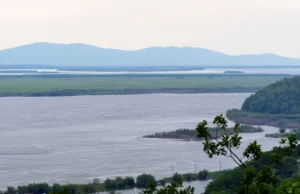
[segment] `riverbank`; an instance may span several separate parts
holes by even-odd
[[[254,113],[236,109],[232,109],[227,111],[226,115],[229,120],[239,123],[243,124],[254,125],[266,125],[281,128],[299,128],[300,126],[300,115],[298,114],[285,114],[287,115],[279,114],[274,114],[258,113]]]
[[[63,185],[56,183],[52,185],[45,183],[34,183],[27,185],[15,187],[7,187],[7,190],[3,191],[5,193],[31,193],[35,194],[42,193],[62,193],[62,192],[71,194],[82,193],[95,193],[109,191],[107,192],[119,190],[120,191],[132,189],[138,189],[142,190],[147,187],[149,182],[157,182],[158,186],[162,187],[170,183],[180,180],[186,183],[194,181],[206,181],[210,179],[214,179],[222,175],[225,171],[214,172],[210,172],[206,170],[202,170],[197,173],[188,173],[182,174],[176,173],[171,177],[167,177],[159,180],[155,180],[154,176],[149,174],[145,174],[139,175],[136,179],[132,177],[117,177],[114,179],[107,179],[102,182],[98,179],[94,179],[91,183],[83,184],[73,184],[71,183]]]
[[[0,97],[52,97],[69,96],[73,96],[106,95],[124,95],[147,94],[190,94],[213,93],[253,93],[259,90],[259,88],[203,88],[190,88],[186,89],[182,88],[166,88],[162,89],[133,89],[111,90],[86,90],[82,89],[78,90],[59,90],[47,92],[31,92],[33,93],[28,92],[16,93],[4,92],[0,93]]]

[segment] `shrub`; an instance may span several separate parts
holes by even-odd
[[[280,128],[279,131],[281,133],[285,133],[286,129],[284,128]]]
[[[135,186],[135,181],[133,177],[127,177],[122,181],[124,181],[125,187],[129,189],[130,188],[134,188]]]
[[[180,174],[176,172],[173,176],[172,178],[174,182],[182,180],[181,181],[183,180],[183,176]]]
[[[208,170],[203,170],[199,172],[198,175],[199,180],[206,180],[208,176]]]
[[[155,178],[151,175],[149,174],[141,174],[143,175],[139,175],[137,178],[136,185],[136,187],[140,188],[144,188],[151,182],[155,182]]]
[[[192,181],[197,179],[197,178],[194,173],[185,173],[187,174],[183,174],[183,177],[185,181]]]

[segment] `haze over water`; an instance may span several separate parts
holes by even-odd
[[[146,139],[140,138],[144,135],[162,131],[168,131],[180,128],[194,128],[197,123],[205,119],[211,122],[216,115],[223,113],[228,109],[241,107],[242,103],[250,94],[157,94],[150,95],[91,96],[67,97],[54,97],[28,98],[24,97],[0,98],[0,105],[4,111],[0,115],[1,124],[0,129],[1,140],[0,145],[0,166],[1,178],[0,187],[23,185],[33,182],[84,183],[96,178],[104,179],[108,177],[123,176],[135,176],[142,173],[150,173],[160,178],[172,175],[172,165],[175,172],[194,172],[194,165],[197,164],[197,170],[219,170],[221,161],[222,169],[231,168],[237,166],[227,157],[209,159],[202,151],[202,143],[181,141],[154,139]],[[264,133],[243,134],[243,140],[247,143],[256,139],[262,144],[263,149],[268,150],[277,145],[278,139],[264,139]],[[268,127],[263,127],[267,131],[278,129]]]
[[[271,67],[269,68],[265,67],[259,68],[245,68],[241,67],[233,68],[207,68],[200,70],[196,67],[191,67],[191,69],[187,70],[179,68],[174,68],[171,70],[169,69],[167,70],[163,68],[162,69],[158,68],[155,70],[145,70],[137,68],[135,71],[129,70],[125,71],[117,68],[113,70],[112,69],[104,70],[72,70],[50,69],[0,69],[0,75],[39,75],[43,74],[66,75],[127,75],[131,74],[144,75],[154,74],[160,75],[164,74],[168,75],[185,74],[223,74],[227,71],[239,71],[245,74],[265,74],[272,75],[276,74],[295,75],[300,75],[300,67],[280,68]],[[225,74],[238,74],[236,73],[228,72],[230,73]]]

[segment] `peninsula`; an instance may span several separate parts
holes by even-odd
[[[246,124],[255,125],[266,125],[283,128],[300,128],[300,87],[299,89],[300,81],[300,76],[296,76],[291,78],[285,78],[274,83],[257,92],[246,99],[242,106],[240,110],[236,109],[228,110],[227,113],[227,117],[231,120],[235,122]]]
[[[195,130],[191,129],[177,129],[179,130],[164,132],[159,132],[154,134],[148,135],[143,136],[143,138],[153,138],[168,139],[172,139],[188,141],[199,141],[204,139],[198,138],[197,139],[197,134]],[[241,124],[239,133],[250,133],[263,132],[263,129],[259,127],[254,127],[250,125],[242,125]],[[217,128],[211,128],[209,129],[211,133],[211,134],[215,134],[217,130]],[[220,130],[217,132],[218,138],[224,134],[222,130]],[[234,128],[230,128],[228,129],[232,130],[232,134],[234,134],[233,129]]]

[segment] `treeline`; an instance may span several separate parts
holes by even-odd
[[[241,186],[241,181],[244,175],[245,169],[241,167],[238,167],[231,170],[226,170],[222,172],[211,182],[206,186],[205,194],[216,194],[237,193],[238,188]],[[299,169],[297,159],[300,155],[300,145],[293,151],[292,157],[284,157],[281,164],[271,164],[272,168],[274,168],[276,172],[278,184],[283,183],[282,185],[288,188],[292,186],[288,184],[300,183],[300,175],[298,171]],[[275,147],[272,151],[266,152],[260,160],[256,161],[250,161],[248,164],[257,169],[263,165],[269,165],[270,157],[271,159],[273,153],[279,150]]]
[[[175,139],[186,140],[191,141],[189,140],[198,141],[203,139],[197,137],[197,134],[195,130],[193,129],[179,129],[175,131],[163,132],[161,132],[150,135],[146,135],[142,137],[147,138],[154,138],[171,139]],[[259,127],[255,127],[250,125],[241,125],[240,128],[239,133],[249,133],[262,132],[263,130],[263,129]],[[215,134],[216,128],[209,128],[209,131],[213,134]],[[218,136],[219,137],[223,135],[223,131],[219,129]],[[233,130],[233,128],[228,128],[231,130]]]
[[[7,187],[7,190],[3,193],[8,194],[27,194],[25,193],[40,194],[46,193],[55,194],[75,194],[90,193],[94,193],[104,191],[130,189],[135,187],[137,183],[136,183],[134,178],[130,177],[123,178],[119,177],[115,178],[117,179],[106,179],[103,183],[98,180],[99,179],[94,179],[92,183],[84,184],[73,184],[61,185],[56,183],[52,185],[52,186],[46,183],[35,183],[24,186],[12,187]]]
[[[165,178],[157,181],[161,186],[165,186],[166,183],[170,183],[175,182],[179,180],[186,182],[188,182],[200,180],[206,180],[211,178],[211,174],[214,174],[214,172],[210,172],[207,170],[202,170],[197,173],[183,173],[185,174],[176,173],[171,177]]]
[[[61,185],[56,183],[52,185],[52,186],[46,183],[35,183],[24,186],[12,187],[7,187],[7,190],[3,193],[8,194],[23,194],[27,193],[38,194],[48,193],[53,194],[75,194],[90,193],[94,193],[103,191],[120,190],[125,189],[129,189],[133,188],[137,185],[142,181],[139,177],[144,175],[139,175],[137,183],[133,177],[129,177],[121,178],[123,177],[118,177],[114,179],[107,179],[103,182],[99,182],[101,181],[97,179],[94,179],[92,183],[84,184],[73,184]]]
[[[292,78],[286,78],[268,86],[261,90],[257,92],[253,95],[247,98],[243,104],[242,110],[252,112],[262,113],[277,114],[300,114],[300,76],[296,76]]]
[[[52,185],[45,183],[35,183],[24,186],[12,187],[7,187],[7,190],[4,192],[0,192],[4,194],[24,194],[28,193],[35,194],[41,194],[45,193],[54,194],[74,194],[91,193],[95,193],[105,191],[111,191],[128,189],[139,188],[146,188],[150,182],[156,182],[163,187],[165,184],[173,182],[179,180],[188,181],[203,180],[207,180],[211,174],[214,178],[214,172],[210,173],[208,170],[203,170],[197,173],[190,173],[182,174],[176,173],[171,177],[164,178],[157,181],[154,176],[149,174],[142,174],[137,176],[136,180],[132,177],[127,177],[123,178],[121,177],[117,177],[114,179],[106,179],[103,183],[98,179],[94,179],[91,183],[83,184],[70,184],[62,185],[56,183]]]

